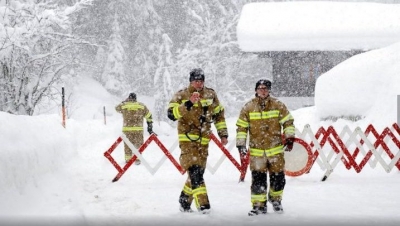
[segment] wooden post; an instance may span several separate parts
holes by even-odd
[[[106,113],[105,106],[103,106],[103,111],[104,119],[104,123],[106,126]]]
[[[62,87],[62,124],[64,128],[66,127],[65,116],[65,98],[64,87]]]

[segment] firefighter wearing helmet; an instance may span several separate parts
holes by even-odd
[[[274,211],[278,213],[283,213],[283,208],[281,203],[284,189],[286,183],[284,169],[285,164],[284,151],[292,151],[295,133],[294,120],[291,114],[285,104],[270,95],[271,85],[271,81],[266,79],[262,79],[256,82],[255,91],[255,97],[245,104],[242,108],[238,119],[236,123],[237,128],[236,145],[241,156],[245,156],[249,154],[250,162],[250,168],[252,180],[251,185],[251,195],[250,197],[252,208],[248,213],[249,216],[267,213],[267,200],[271,203]],[[247,137],[249,137],[249,147],[246,149]],[[269,175],[269,184],[266,182]]]
[[[190,71],[189,82],[189,86],[176,92],[169,103],[168,110],[168,118],[174,121],[179,121],[177,126],[179,141],[179,145],[181,152],[179,160],[182,167],[187,171],[188,175],[187,179],[180,193],[179,199],[180,209],[183,212],[192,212],[191,205],[193,200],[198,211],[205,213],[209,213],[211,206],[208,197],[206,185],[203,177],[206,167],[211,132],[211,124],[214,124],[222,144],[227,145],[228,132],[225,120],[224,109],[220,102],[216,93],[213,89],[204,86],[205,76],[202,68],[196,68]]]
[[[132,92],[128,96],[128,98],[116,106],[115,110],[123,115],[123,126],[122,131],[137,150],[142,145],[144,141],[143,134],[143,119],[146,119],[147,125],[147,130],[149,134],[153,134],[152,115],[147,106],[142,103],[137,101],[136,94]],[[124,143],[125,161],[127,162],[131,159],[133,154],[132,151],[126,143]],[[135,159],[135,164],[138,165],[141,163],[139,159]]]

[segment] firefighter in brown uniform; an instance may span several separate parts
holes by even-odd
[[[247,150],[246,145],[247,135],[249,135],[250,169],[252,177],[251,188],[251,198],[252,208],[248,214],[250,216],[267,213],[267,200],[271,203],[274,211],[278,213],[283,213],[283,208],[281,202],[284,188],[286,183],[284,170],[285,164],[284,151],[292,151],[295,133],[294,120],[284,103],[269,95],[271,88],[271,82],[263,78],[257,82],[255,87],[256,97],[252,99],[243,106],[236,124],[237,126],[236,145],[241,155],[247,155]],[[268,191],[267,176],[269,173],[269,191]],[[282,134],[285,138],[282,142]]]
[[[204,86],[205,75],[202,69],[196,68],[191,71],[189,79],[190,83],[188,87],[177,92],[169,103],[168,110],[168,118],[174,121],[178,119],[178,124],[177,128],[181,152],[179,160],[181,165],[188,173],[188,177],[181,192],[179,199],[180,207],[180,211],[185,212],[192,212],[191,204],[194,199],[196,208],[203,213],[209,213],[210,209],[210,204],[207,193],[206,185],[203,176],[205,171],[211,132],[211,123],[214,123],[215,127],[223,145],[227,144],[228,133],[225,120],[224,109],[220,103],[216,93],[213,89]]]
[[[147,130],[149,134],[153,134],[152,115],[147,106],[142,103],[137,101],[135,93],[130,93],[127,99],[115,107],[117,112],[122,113],[123,119],[123,126],[122,131],[137,150],[144,143],[143,133],[143,119],[146,119],[147,125]],[[124,143],[125,161],[127,162],[131,159],[133,154],[131,150],[126,143]],[[140,160],[136,159],[134,164],[139,165],[140,164]]]

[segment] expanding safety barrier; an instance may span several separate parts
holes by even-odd
[[[309,125],[306,125],[301,132],[296,128],[296,137],[293,150],[290,152],[285,152],[286,165],[285,174],[293,177],[302,175],[309,172],[316,163],[325,173],[322,178],[323,181],[327,179],[337,165],[342,162],[348,170],[354,169],[357,173],[361,172],[364,167],[367,163],[374,169],[379,163],[386,172],[391,172],[395,166],[400,171],[400,129],[398,124],[394,123],[391,127],[387,127],[380,133],[375,129],[373,125],[370,125],[363,131],[359,126],[352,130],[347,126],[341,129],[339,134],[332,125],[326,129],[322,126],[314,133]],[[139,149],[136,149],[123,133],[103,155],[114,165],[118,172],[112,182],[118,181],[138,157],[143,165],[153,176],[167,159],[172,163],[182,175],[185,171],[171,153],[178,148],[178,139],[167,149],[156,135],[152,134]],[[235,140],[229,142],[227,146],[222,145],[218,138],[212,134],[211,139],[222,152],[222,155],[214,165],[207,163],[207,170],[213,174],[217,171],[226,158],[236,167],[240,174],[239,181],[243,181],[247,172],[249,160],[249,156],[240,156],[239,162],[231,154],[232,151],[238,152],[235,146]],[[131,149],[135,156],[122,167],[118,164],[112,156],[112,153],[123,140]],[[154,167],[150,166],[142,154],[153,141],[164,154],[163,156]]]

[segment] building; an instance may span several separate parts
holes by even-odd
[[[387,4],[367,2],[309,2],[262,2],[246,4],[242,10],[237,28],[238,45],[244,53],[256,54],[261,58],[270,58],[272,63],[272,78],[274,85],[272,91],[276,97],[314,97],[315,84],[318,77],[341,62],[359,53],[387,46],[396,42],[400,41],[400,4]],[[355,9],[363,14],[354,14]],[[313,105],[308,102],[303,105]]]

